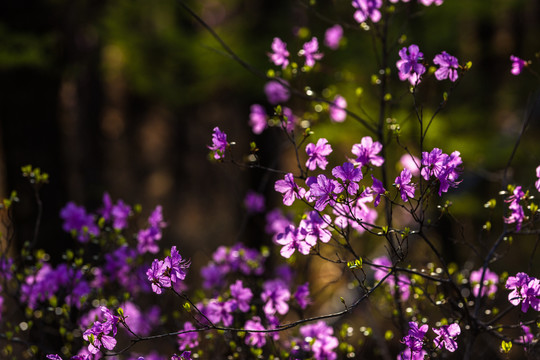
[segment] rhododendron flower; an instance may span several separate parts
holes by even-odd
[[[310,189],[306,194],[306,198],[309,201],[316,201],[314,206],[315,210],[322,211],[326,208],[327,205],[333,206],[335,204],[336,194],[342,193],[343,189],[342,186],[335,180],[327,178],[323,173],[317,176],[315,181],[312,177],[313,180],[309,181]]]
[[[266,112],[262,106],[257,104],[253,104],[250,108],[250,113],[249,124],[251,127],[254,134],[260,134],[266,129],[267,125],[268,116],[267,116]]]
[[[306,146],[305,150],[308,156],[308,160],[306,162],[306,167],[310,170],[314,170],[318,167],[323,170],[325,170],[328,163],[328,161],[326,158],[332,151],[332,147],[324,137],[318,140],[317,144],[310,143]]]
[[[253,296],[252,291],[248,288],[244,288],[241,280],[237,280],[235,283],[230,285],[230,291],[234,309],[237,308],[243,312],[248,312],[250,308],[250,302]]]
[[[412,155],[408,154],[403,154],[405,155],[402,155],[399,161],[402,166],[410,171],[413,176],[418,176],[420,175],[420,171],[421,161],[416,157]]]
[[[199,341],[198,340],[199,336],[198,332],[192,331],[194,332],[188,332],[191,330],[195,330],[195,328],[191,322],[185,322],[183,329],[186,332],[177,335],[177,341],[180,352],[188,348],[193,348],[199,345]]]
[[[357,9],[354,14],[354,19],[359,23],[365,22],[368,18],[374,23],[378,22],[381,18],[381,14],[380,9],[382,5],[382,0],[353,0],[352,5]]]
[[[520,231],[522,223],[525,219],[525,216],[523,208],[520,204],[520,200],[524,198],[526,194],[522,190],[521,186],[517,186],[514,190],[512,195],[505,200],[505,202],[510,202],[509,209],[511,213],[509,217],[504,217],[504,222],[509,224],[516,223],[516,230]]]
[[[374,143],[373,140],[370,136],[365,136],[367,137],[363,137],[360,144],[354,144],[351,151],[351,152],[358,157],[355,160],[356,163],[361,166],[368,166],[368,164],[372,164],[374,166],[381,166],[384,162],[384,158],[380,157],[382,156],[377,155],[382,149],[382,144],[376,141]]]
[[[343,35],[343,28],[338,24],[335,25],[327,29],[325,33],[325,40],[324,42],[326,46],[333,50],[337,50],[339,48],[339,44],[341,39]]]
[[[267,316],[273,316],[276,312],[282,315],[286,314],[289,310],[289,306],[287,302],[289,301],[291,295],[289,290],[280,279],[266,281],[263,285],[263,290],[261,294],[261,298],[265,304],[263,308],[264,312]]]
[[[210,150],[214,151],[214,159],[219,160],[223,159],[225,157],[225,153],[226,149],[229,144],[227,141],[227,135],[218,128],[220,127],[214,127],[212,137],[212,142],[213,142],[212,146],[207,146]]]
[[[521,308],[522,312],[527,312],[530,306],[536,311],[540,311],[540,281],[534,277],[530,277],[525,273],[519,273],[514,276],[508,277],[505,287],[510,290],[512,290],[508,296],[508,300],[512,305],[516,306],[521,303]]]
[[[536,169],[536,177],[538,178],[536,182],[535,181],[535,186],[538,191],[540,192],[540,167],[539,165]]]
[[[347,103],[344,97],[340,96],[341,95],[336,95],[333,101],[334,102],[329,105],[329,111],[330,119],[336,122],[342,122],[346,119],[347,113],[345,110],[347,107]]]
[[[293,255],[296,250],[305,255],[309,254],[310,250],[313,245],[310,244],[305,241],[305,233],[302,228],[297,228],[290,224],[285,230],[285,231],[277,236],[276,243],[283,246],[279,253],[285,258],[289,258]]]
[[[306,284],[300,285],[298,286],[297,290],[294,294],[293,296],[297,302],[301,309],[305,309],[307,306],[311,301],[309,297],[310,294],[309,289],[309,283],[304,283]]]
[[[287,173],[283,180],[277,180],[274,186],[275,190],[283,194],[283,203],[288,206],[292,205],[295,199],[299,199],[303,197],[305,193],[305,189],[297,187],[299,186],[294,182],[294,177],[292,173]]]
[[[398,177],[396,177],[395,182],[396,187],[400,190],[401,197],[404,202],[407,202],[409,198],[414,198],[415,188],[415,184],[410,184],[412,175],[408,169],[404,169]]]
[[[510,58],[512,65],[511,73],[514,75],[519,75],[522,71],[525,66],[527,66],[527,62],[524,60],[520,58],[513,55],[511,55]]]
[[[215,324],[221,322],[225,326],[231,326],[233,322],[233,312],[235,304],[231,301],[222,302],[215,299],[212,299],[205,308],[205,314],[211,322]]]
[[[64,220],[63,227],[64,231],[69,232],[75,232],[78,241],[83,243],[88,241],[90,237],[89,235],[95,236],[99,236],[99,229],[95,222],[94,216],[90,214],[87,214],[85,208],[81,206],[77,206],[74,202],[70,202],[60,211],[60,217]]]
[[[302,234],[305,238],[306,243],[312,246],[316,245],[317,239],[325,243],[329,242],[331,238],[331,232],[327,228],[331,221],[330,215],[325,214],[321,215],[319,212],[314,210],[307,213],[305,218],[300,221],[299,227]]]
[[[404,47],[399,51],[399,55],[401,59],[396,62],[396,65],[399,71],[399,78],[403,81],[408,80],[413,85],[417,85],[420,81],[420,77],[426,70],[425,66],[421,62],[423,59],[423,53],[419,51],[419,47],[415,44],[411,44],[408,48]]]
[[[454,323],[449,325],[444,325],[437,329],[433,328],[432,330],[438,335],[434,340],[435,347],[442,349],[443,347],[450,352],[454,352],[458,348],[457,343],[454,339],[456,337],[462,332],[459,325]]]
[[[277,37],[276,36],[273,40],[271,47],[273,52],[268,54],[272,62],[277,66],[282,66],[282,69],[285,69],[289,63],[288,56],[289,58],[289,53],[286,48],[287,44]]]
[[[439,6],[445,1],[443,0],[419,0],[420,3],[426,6],[431,6],[429,5],[436,4],[434,5]]]
[[[309,67],[313,67],[315,65],[315,61],[323,58],[323,54],[318,52],[319,50],[318,45],[318,41],[316,37],[314,37],[308,42],[304,43],[302,50],[300,50],[299,55],[305,57],[305,65]]]
[[[252,190],[249,190],[246,195],[244,200],[244,204],[248,213],[253,214],[260,213],[264,212],[265,208],[265,200],[264,195],[258,193]]]
[[[300,333],[304,339],[304,342],[300,346],[306,350],[313,352],[313,358],[317,360],[333,360],[337,359],[337,355],[333,350],[338,347],[339,343],[338,339],[333,336],[333,329],[324,322],[320,321],[316,323],[307,325],[300,328]]]
[[[350,162],[344,162],[342,166],[337,166],[332,169],[332,175],[337,178],[342,180],[344,187],[349,195],[354,195],[358,192],[359,188],[359,184],[358,183],[363,177],[361,170],[357,168]]]
[[[436,55],[433,61],[435,65],[436,64],[440,66],[435,72],[435,77],[439,80],[450,79],[453,83],[458,79],[458,74],[457,70],[459,65],[457,58],[448,54],[448,53],[444,51],[440,54]]]
[[[420,351],[413,351],[409,348],[406,348],[403,352],[398,355],[397,360],[424,360],[427,355],[428,355],[426,351],[423,349],[418,350]]]
[[[481,295],[482,296],[488,295],[489,296],[495,294],[497,290],[497,286],[499,279],[498,275],[486,268],[483,281],[483,285]],[[470,282],[472,286],[472,292],[475,297],[479,296],[481,277],[482,279],[483,268],[471,272],[470,277]]]
[[[273,80],[266,83],[264,87],[264,91],[267,97],[268,102],[273,105],[278,105],[276,104],[284,103],[288,101],[290,97],[290,92],[288,88],[281,83],[287,83],[283,80],[277,81]]]
[[[411,349],[414,352],[418,352],[422,350],[423,344],[423,340],[429,328],[428,324],[424,324],[420,328],[416,322],[409,322],[409,329],[408,334],[403,338],[401,342]]]
[[[265,330],[264,326],[262,325],[259,317],[255,316],[250,320],[246,321],[244,328],[247,332],[245,339],[245,344],[259,348],[263,347],[266,343],[266,334],[261,332],[249,332],[249,330]]]

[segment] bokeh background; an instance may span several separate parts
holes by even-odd
[[[41,190],[45,210],[37,244],[56,258],[73,242],[61,229],[59,210],[70,200],[91,210],[99,208],[104,191],[131,204],[140,203],[148,214],[155,205],[162,204],[168,225],[163,243],[177,245],[187,257],[202,265],[217,246],[241,240],[251,247],[269,243],[262,216],[247,219],[242,199],[249,188],[268,194],[267,207],[279,204],[280,198],[273,193],[274,177],[259,171],[210,162],[207,148],[215,125],[229,134],[229,139],[238,143],[234,150],[239,158],[249,150],[249,141],[257,141],[262,163],[287,168],[275,144],[281,139],[274,130],[255,137],[248,125],[250,104],[267,104],[263,91],[265,80],[252,74],[229,57],[205,29],[175,1],[117,0],[108,1],[32,0],[5,0],[0,3],[0,193],[3,197],[17,189],[21,201],[13,214],[18,244],[32,239],[36,212],[32,191],[20,173],[21,166],[31,164],[50,174],[50,183]],[[428,59],[443,50],[458,57],[462,64],[471,61],[473,66],[450,97],[449,105],[432,126],[426,147],[440,146],[445,152],[460,150],[466,165],[461,191],[454,192],[456,213],[470,230],[485,220],[479,212],[485,202],[501,188],[502,171],[520,131],[522,122],[539,100],[538,79],[528,73],[518,77],[510,75],[510,54],[533,60],[532,68],[539,70],[535,56],[540,49],[540,2],[531,0],[447,0],[442,7],[400,4],[391,36],[407,35],[404,44],[418,43]],[[338,51],[321,48],[325,54],[324,72],[303,80],[320,90],[331,84],[349,99],[351,110],[376,110],[373,100],[377,90],[369,78],[378,71],[374,62],[371,36],[354,23],[350,1],[317,1],[314,7],[301,0],[202,0],[185,2],[221,36],[242,59],[263,72],[271,67],[267,55],[274,35],[288,42],[290,50],[300,48],[305,39],[298,38],[298,29],[304,27],[321,39],[326,29],[338,22],[345,26],[345,41]],[[510,170],[510,179],[532,186],[535,168],[540,162],[538,112],[535,113]],[[322,116],[314,128],[346,149],[368,133],[350,119],[340,128]],[[396,81],[392,89],[396,103],[391,112],[404,129],[414,120],[405,85]],[[448,85],[431,82],[418,92],[426,114],[433,113]],[[291,102],[301,114],[311,105],[296,97]],[[361,100],[354,97],[358,86],[364,90]],[[391,64],[397,60],[397,47]]]

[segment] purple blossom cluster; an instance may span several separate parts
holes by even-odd
[[[475,297],[479,297],[480,288],[480,284],[482,281],[482,288],[480,297],[487,296],[492,296],[496,294],[497,290],[497,285],[499,281],[498,275],[490,270],[489,268],[485,268],[485,273],[482,267],[479,269],[471,272],[469,280],[471,284],[472,288],[472,292]],[[481,280],[483,275],[483,281]]]
[[[227,135],[218,128],[220,127],[216,127],[213,129],[212,140],[212,145],[207,148],[215,153],[213,153],[214,160],[221,160],[225,158],[226,149],[229,145],[227,139]]]
[[[522,186],[516,186],[514,190],[513,189],[513,194],[506,199],[505,202],[509,203],[510,216],[504,218],[504,222],[508,224],[516,223],[516,230],[520,232],[522,224],[525,219],[525,214],[523,208],[520,203],[520,201],[526,198],[525,194],[522,190]]]
[[[70,202],[60,211],[60,217],[64,220],[63,227],[64,231],[72,233],[80,243],[88,242],[91,236],[95,237],[99,235],[100,231],[95,222],[95,216],[87,213],[85,208],[81,206],[77,206],[74,202]]]
[[[522,312],[527,312],[530,307],[536,311],[540,311],[540,280],[530,276],[525,273],[521,272],[513,276],[508,277],[505,287],[511,291],[508,296],[508,301],[513,305],[517,307],[520,303]]]
[[[299,333],[303,337],[298,340],[298,345],[292,349],[292,355],[296,357],[305,358],[301,356],[311,357],[316,360],[333,360],[337,359],[337,354],[335,350],[339,344],[338,339],[332,334],[334,333],[333,328],[329,326],[323,321],[318,321],[318,322],[300,327]]]
[[[425,341],[424,339],[429,328],[427,324],[420,326],[412,320],[409,324],[409,329],[408,334],[400,341],[408,347],[398,356],[397,360],[415,359],[421,360],[428,354],[424,348]],[[461,334],[461,328],[456,322],[448,325],[443,325],[438,328],[432,328],[433,332],[437,335],[433,341],[436,349],[444,349],[450,352],[456,352],[458,345],[455,339]]]
[[[175,246],[172,246],[170,255],[163,260],[155,259],[154,260],[151,266],[146,273],[147,276],[152,285],[152,291],[157,294],[161,294],[163,288],[169,288],[183,280],[184,280],[187,274],[187,270],[190,265],[190,261],[182,258]]]
[[[409,299],[411,291],[411,281],[407,276],[403,274],[399,274],[397,277],[397,283],[396,280],[396,276],[388,276],[386,279],[384,284],[388,287],[389,291],[392,297],[397,289],[399,296],[402,301],[406,301]],[[373,264],[379,266],[375,268],[374,277],[375,281],[381,281],[388,273],[392,267],[392,263],[389,258],[385,256],[381,256],[372,260]]]
[[[88,350],[91,354],[95,354],[100,350],[102,346],[111,351],[115,347],[117,342],[115,338],[119,321],[119,317],[113,315],[109,309],[103,306],[101,308],[102,315],[105,317],[104,321],[96,321],[92,326],[83,333],[83,338],[90,343],[88,346]]]
[[[403,81],[408,80],[412,86],[418,85],[421,81],[421,76],[426,72],[426,67],[423,63],[424,59],[424,54],[419,49],[418,45],[413,44],[408,47],[402,48],[399,52],[400,59],[395,63],[399,71],[399,78]],[[442,53],[435,56],[432,62],[440,67],[435,72],[436,79],[440,81],[447,79],[451,80],[453,82],[457,81],[459,65],[457,58],[444,51]]]
[[[434,148],[431,152],[423,152],[421,164],[422,165],[421,172],[422,177],[427,181],[431,179],[435,179],[439,181],[439,197],[444,192],[448,191],[450,187],[456,187],[461,182],[458,178],[461,171],[460,165],[462,164],[462,160],[458,151],[455,151],[448,155],[442,152],[442,150],[438,148]]]
[[[287,44],[279,38],[275,37],[271,45],[272,52],[268,54],[271,62],[277,66],[281,66],[284,70],[289,64],[289,51],[287,51]],[[313,67],[318,60],[322,59],[323,54],[319,52],[319,48],[318,39],[313,36],[311,40],[303,44],[302,48],[297,54],[305,58],[305,66]],[[340,37],[337,29],[333,29],[326,37],[332,46],[335,47],[335,42],[339,42]]]

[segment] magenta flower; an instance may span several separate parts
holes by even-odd
[[[429,328],[428,324],[424,324],[420,328],[416,322],[409,322],[409,329],[408,334],[400,341],[408,347],[414,352],[421,352],[423,345],[423,339]]]
[[[339,48],[339,44],[341,39],[343,35],[343,28],[338,24],[335,25],[327,29],[325,33],[325,40],[324,42],[326,46],[333,50],[337,50]]]
[[[305,150],[308,156],[308,160],[306,162],[306,167],[310,170],[314,170],[318,167],[323,170],[325,170],[328,163],[328,161],[326,158],[332,151],[332,147],[324,137],[318,140],[317,144],[310,143],[306,146]]]
[[[196,330],[196,329],[191,322],[185,322],[183,329],[185,332],[177,335],[177,341],[180,352],[188,348],[193,348],[199,345],[199,334],[195,331],[191,332],[191,330]]]
[[[225,153],[226,149],[229,144],[227,141],[227,135],[218,128],[220,127],[214,127],[212,137],[212,142],[213,142],[212,146],[208,146],[209,150],[214,151],[214,159],[220,160],[225,158]]]
[[[539,165],[536,169],[536,175],[537,179],[535,183],[535,187],[540,193],[540,167]]]
[[[310,185],[310,189],[308,193],[306,193],[306,198],[310,201],[316,201],[314,206],[315,210],[322,211],[326,208],[327,205],[333,206],[335,203],[336,194],[340,194],[343,190],[342,186],[335,180],[329,179],[323,174],[319,174],[315,181],[314,179],[310,181],[308,180]]]
[[[255,316],[251,320],[247,320],[244,326],[247,332],[245,340],[245,344],[259,348],[263,347],[266,343],[266,334],[261,332],[249,332],[249,330],[265,330],[264,326],[262,325],[259,317]]]
[[[266,83],[264,87],[264,91],[267,97],[268,102],[273,105],[278,105],[276,104],[284,103],[288,101],[290,97],[290,92],[288,88],[281,83],[287,83],[283,80],[277,81],[273,80]]]
[[[380,9],[382,5],[382,0],[353,0],[352,5],[357,9],[354,14],[354,19],[359,23],[365,22],[368,19],[375,23],[381,19],[381,14]]]
[[[190,265],[190,261],[183,259],[177,250],[176,246],[172,246],[171,250],[171,254],[165,258],[163,263],[165,270],[169,275],[172,282],[175,283],[185,279],[187,270]]]
[[[337,353],[333,350],[338,347],[339,343],[338,339],[333,336],[333,329],[324,322],[320,321],[316,323],[307,325],[300,328],[300,333],[304,339],[301,347],[308,351],[312,351],[314,360],[333,360],[337,359]]]
[[[408,169],[404,169],[400,174],[395,180],[395,185],[400,191],[401,197],[404,202],[407,202],[409,198],[414,198],[415,188],[415,184],[411,184],[411,177],[412,177],[411,173]]]
[[[230,285],[230,291],[233,304],[233,308],[237,308],[243,312],[248,312],[250,308],[250,302],[253,296],[252,291],[248,288],[244,288],[241,280],[237,280],[235,283]]]
[[[289,300],[291,295],[289,290],[280,279],[266,281],[263,285],[263,290],[261,294],[261,298],[265,304],[263,308],[264,311],[267,316],[273,316],[276,312],[282,315],[286,314],[289,310],[289,306],[287,303]]]
[[[301,309],[306,309],[307,305],[311,303],[309,288],[309,283],[305,282],[307,283],[298,286],[297,290],[294,294],[293,296],[297,302]]]
[[[264,195],[258,193],[252,190],[248,190],[244,200],[244,204],[248,213],[251,214],[261,213],[264,212],[265,208],[265,200]]]
[[[523,344],[528,345],[533,344],[534,339],[535,337],[533,333],[532,335],[531,329],[530,327],[525,325],[521,325],[521,327],[524,333],[519,339],[520,343]],[[523,350],[528,351],[526,346]]]
[[[334,167],[332,170],[332,175],[338,179],[342,180],[344,187],[349,195],[354,195],[358,192],[359,188],[359,184],[358,183],[363,177],[361,170],[357,168],[350,162],[346,162],[342,164],[344,165]]]
[[[362,166],[368,166],[368,164],[372,164],[374,166],[380,166],[384,163],[384,159],[381,156],[377,155],[382,149],[382,144],[378,142],[373,142],[372,138],[368,136],[363,137],[360,144],[354,144],[351,151],[356,157],[355,162]]]
[[[511,213],[509,217],[504,217],[504,222],[509,224],[516,223],[516,230],[520,231],[522,224],[525,219],[525,216],[523,208],[520,204],[519,201],[525,197],[525,195],[522,190],[521,186],[517,186],[513,191],[513,195],[507,198],[504,202],[510,202],[509,209]]]
[[[276,243],[283,246],[279,253],[285,258],[289,258],[293,255],[295,251],[299,251],[301,254],[305,255],[309,254],[312,245],[307,243],[305,240],[305,232],[300,228],[296,228],[292,225],[290,225],[285,229],[284,233],[278,234],[276,241]]]
[[[215,299],[211,299],[205,308],[205,314],[211,322],[215,324],[221,322],[225,326],[231,326],[233,322],[233,316],[234,304],[232,301],[228,301],[222,302]]]
[[[67,232],[73,232],[76,236],[78,241],[83,243],[89,241],[90,235],[95,236],[99,236],[99,229],[95,222],[94,215],[88,214],[83,206],[77,206],[74,202],[69,202],[62,210],[61,208],[60,216],[64,221],[63,226],[63,230]]]
[[[437,6],[439,6],[445,1],[443,0],[419,0],[420,3],[426,6],[429,6],[433,4]]]
[[[405,47],[399,51],[399,55],[401,59],[396,62],[396,65],[399,71],[399,78],[403,81],[408,80],[412,85],[416,85],[420,83],[420,77],[426,70],[425,66],[421,62],[423,59],[423,53],[419,51],[419,46],[413,44],[408,47],[408,49]]]
[[[342,122],[346,119],[347,113],[345,109],[347,108],[347,103],[344,97],[340,96],[341,95],[336,95],[333,101],[333,103],[329,105],[329,111],[330,119],[336,122]]]
[[[303,197],[305,193],[305,189],[301,188],[295,183],[294,178],[292,173],[287,173],[283,180],[277,180],[274,186],[275,190],[283,194],[283,203],[288,206],[292,205],[295,199],[299,199]]]
[[[289,58],[289,53],[286,48],[287,44],[277,37],[276,36],[273,40],[271,47],[273,52],[268,54],[270,58],[271,62],[272,62],[277,66],[282,66],[282,69],[285,69],[289,63],[288,56]]]
[[[308,42],[304,43],[302,50],[300,50],[299,55],[305,57],[305,65],[309,67],[313,67],[315,65],[315,61],[323,58],[323,54],[318,52],[319,50],[318,45],[318,41],[316,37],[314,37]]]
[[[522,312],[527,312],[530,306],[536,311],[540,311],[540,281],[534,277],[530,277],[525,273],[519,273],[514,276],[509,277],[505,285],[506,289],[512,290],[508,296],[508,300],[512,305],[516,306],[521,303],[521,308]]]
[[[457,58],[448,54],[448,53],[444,51],[440,54],[436,55],[433,61],[435,65],[436,64],[440,66],[435,72],[435,77],[439,80],[449,79],[453,82],[457,81],[458,76],[458,72],[459,64]]]
[[[375,194],[376,195],[374,201],[374,206],[377,207],[380,202],[381,196],[385,194],[386,190],[383,186],[382,182],[377,179],[372,175],[371,174],[373,182],[373,183],[371,188],[366,188],[367,192],[371,195]]]
[[[520,58],[513,55],[511,55],[510,58],[512,65],[511,73],[516,76],[520,74],[525,66],[527,66],[527,62],[524,60]]]
[[[428,355],[426,351],[423,348],[419,351],[413,351],[409,348],[406,348],[403,352],[398,355],[397,360],[424,360],[427,355]]]
[[[171,287],[171,280],[170,276],[165,273],[167,269],[165,265],[164,261],[159,260],[155,258],[151,266],[147,271],[146,274],[148,278],[152,285],[152,291],[158,294],[162,294],[162,288],[166,288]]]
[[[251,127],[254,134],[260,134],[266,129],[267,125],[268,116],[267,116],[266,112],[262,106],[257,104],[253,104],[250,108],[250,113],[249,124]]]
[[[498,275],[486,268],[484,276],[482,289],[481,296],[489,296],[495,294],[497,291],[497,286],[499,279]],[[483,268],[471,272],[469,280],[472,286],[472,292],[475,297],[479,296],[481,277],[482,279]]]
[[[331,219],[329,215],[325,214],[321,216],[318,212],[314,210],[307,213],[305,218],[300,221],[299,228],[301,229],[301,233],[305,238],[305,242],[312,246],[316,245],[317,239],[325,243],[329,242],[331,238],[331,232],[327,228],[330,223],[331,223]]]
[[[444,325],[437,329],[433,328],[432,330],[438,335],[434,340],[435,347],[440,349],[444,348],[450,352],[454,352],[458,347],[457,342],[453,339],[458,336],[461,332],[460,326],[454,323],[449,325]]]

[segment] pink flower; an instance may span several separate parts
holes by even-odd
[[[432,330],[438,335],[434,340],[435,347],[442,349],[443,347],[450,352],[454,352],[458,347],[456,341],[453,339],[460,334],[461,330],[458,324],[443,325],[438,329],[433,328]]]
[[[320,138],[316,145],[312,143],[308,144],[305,149],[308,156],[309,157],[306,163],[306,167],[310,170],[314,170],[318,167],[324,171],[329,161],[325,158],[332,152],[331,146],[325,138]]]
[[[323,54],[318,52],[319,51],[318,46],[318,41],[316,37],[314,37],[308,42],[304,43],[302,50],[300,50],[299,55],[305,57],[305,65],[311,67],[315,66],[315,61],[323,58]]]
[[[267,120],[268,116],[267,116],[266,112],[262,106],[258,104],[254,104],[250,106],[249,124],[251,127],[254,134],[260,134],[266,129],[267,125]]]
[[[516,76],[519,75],[524,67],[527,66],[527,62],[524,60],[520,58],[513,55],[511,55],[510,58],[512,65],[511,73]]]
[[[333,50],[337,50],[339,48],[339,44],[341,39],[343,35],[343,28],[338,24],[332,27],[327,29],[325,33],[325,40],[324,42],[326,46]]]
[[[273,41],[271,46],[273,53],[269,53],[270,60],[277,66],[282,66],[282,69],[285,69],[289,63],[288,56],[289,58],[289,53],[286,48],[287,44],[277,37],[274,37]]]
[[[345,110],[347,107],[347,103],[344,97],[340,96],[341,95],[336,95],[334,99],[333,104],[330,104],[329,109],[330,119],[336,122],[342,122],[346,119],[347,113]]]

